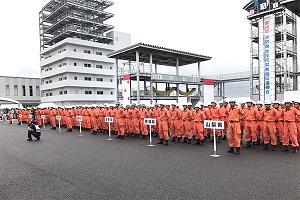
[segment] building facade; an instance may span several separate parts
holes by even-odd
[[[40,95],[40,78],[17,77],[4,76],[0,76],[0,96],[6,98],[12,99],[20,102],[25,107],[33,107],[39,105],[41,100]]]
[[[72,105],[93,104],[114,103],[117,98],[117,68],[115,64],[115,60],[107,58],[107,54],[116,50],[131,45],[131,35],[111,30],[115,27],[103,23],[114,15],[103,10],[114,4],[109,1],[98,1],[88,0],[84,1],[74,0],[52,0],[46,4],[40,13],[40,36],[41,60],[40,64],[41,70],[41,102],[51,102],[65,106]]]

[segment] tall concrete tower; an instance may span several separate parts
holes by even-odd
[[[263,101],[268,100],[283,99],[283,95],[284,91],[293,90],[298,90],[298,82],[299,70],[297,60],[297,17],[298,13],[294,10],[290,11],[291,5],[286,3],[288,1],[272,0],[252,0],[243,8],[249,13],[248,17],[250,24],[250,88],[251,98]],[[299,10],[299,1],[297,0],[298,4],[297,6]]]

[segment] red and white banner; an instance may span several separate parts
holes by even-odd
[[[131,96],[130,97],[131,92],[130,81],[130,74],[125,74],[127,75],[123,75],[123,79],[122,83],[123,89],[123,105],[125,105],[125,106],[130,104],[130,100]]]
[[[214,80],[212,79],[203,79],[204,86],[203,90],[204,102],[205,106],[206,106],[211,103],[214,99]]]

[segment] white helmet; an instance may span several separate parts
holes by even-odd
[[[272,104],[271,100],[267,100],[263,103],[266,105],[271,105]]]
[[[223,101],[219,101],[218,105],[219,104],[223,104],[224,102]]]
[[[248,103],[252,103],[254,102],[250,99],[249,99],[244,102]]]
[[[281,102],[277,100],[276,100],[272,103],[275,104],[281,104]]]
[[[218,103],[214,100],[212,100],[211,103],[213,103],[217,104]]]
[[[236,104],[236,100],[232,98],[230,99],[228,99],[229,104],[231,102],[235,102]]]
[[[261,101],[257,101],[256,104],[258,105],[262,105],[265,104]]]
[[[192,104],[193,103],[189,102],[188,101],[187,106],[192,106]]]
[[[200,103],[197,103],[195,106],[195,108],[200,108]]]

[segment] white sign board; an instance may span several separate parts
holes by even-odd
[[[45,119],[45,115],[41,115],[41,119]]]
[[[144,124],[149,125],[156,125],[156,119],[148,118],[144,118]]]
[[[33,117],[32,113],[31,115],[30,113],[29,118],[32,119]]]
[[[224,121],[216,121],[208,120],[204,120],[204,128],[207,129],[224,129]]]
[[[56,116],[56,120],[60,121],[61,120],[61,116]]]
[[[105,117],[105,122],[113,122],[113,117]]]
[[[82,121],[82,116],[76,116],[76,120],[80,122]]]

